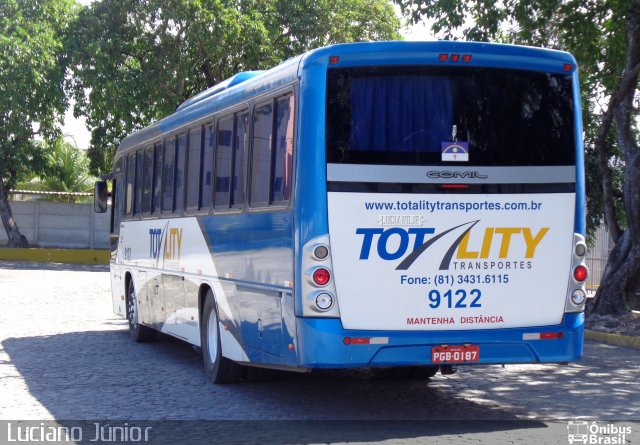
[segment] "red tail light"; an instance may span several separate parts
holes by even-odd
[[[588,269],[583,265],[578,265],[574,270],[573,274],[576,281],[581,282],[585,281],[588,275]]]
[[[466,184],[441,184],[437,186],[442,189],[468,189],[470,185]]]
[[[320,286],[324,286],[325,285],[329,282],[331,277],[330,273],[327,269],[321,268],[317,268],[313,273],[313,279],[314,283]]]
[[[458,62],[460,59],[460,55],[458,54],[452,54],[450,57],[450,61],[453,62]]]

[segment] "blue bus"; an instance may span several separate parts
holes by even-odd
[[[319,368],[367,368],[417,377],[451,372],[456,365],[577,361],[582,356],[586,269],[584,169],[579,84],[575,59],[568,53],[537,48],[483,43],[439,41],[340,44],[313,50],[266,71],[242,72],[186,101],[173,114],[125,138],[115,155],[112,173],[111,283],[114,313],[127,318],[132,339],[146,342],[162,331],[201,348],[207,374],[214,383],[239,381],[247,366],[303,371]],[[105,212],[104,181],[96,186],[96,208]]]

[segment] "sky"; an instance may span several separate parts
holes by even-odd
[[[86,120],[84,117],[78,118],[73,117],[73,103],[72,103],[65,115],[62,131],[68,138],[73,140],[78,148],[85,150],[89,147],[90,137],[90,133],[86,126]],[[428,25],[423,22],[418,24],[401,29],[401,33],[405,39],[409,41],[424,40],[435,40]],[[94,0],[80,0],[80,3],[88,5]]]

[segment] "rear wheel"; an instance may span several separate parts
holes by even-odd
[[[146,326],[142,325],[138,322],[138,308],[137,297],[132,279],[130,280],[127,286],[126,305],[126,311],[129,328],[130,337],[137,342],[147,342],[153,340],[157,333],[152,329]]]
[[[201,337],[202,353],[204,362],[205,370],[210,380],[214,383],[231,383],[239,381],[242,376],[242,367],[236,363],[222,356],[219,326],[219,320],[213,292],[208,289],[205,299],[203,307],[201,329]]]

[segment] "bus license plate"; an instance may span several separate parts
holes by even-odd
[[[475,345],[462,345],[446,346],[434,346],[432,349],[432,363],[455,363],[478,362],[479,358],[479,347]]]

